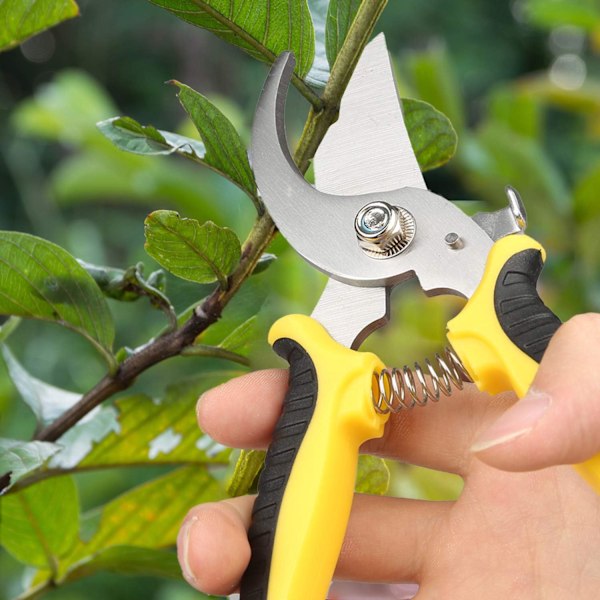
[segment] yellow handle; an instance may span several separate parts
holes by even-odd
[[[326,596],[340,552],[352,504],[359,448],[363,442],[382,435],[387,416],[378,414],[372,406],[372,374],[381,370],[384,366],[374,354],[351,351],[334,341],[322,326],[312,318],[300,315],[290,315],[276,322],[270,332],[269,341],[275,345],[285,343],[289,357],[291,388],[266,461],[266,467],[260,482],[255,518],[279,512],[273,521],[274,539],[271,556],[266,557],[250,568],[262,568],[270,562],[267,593],[261,583],[245,586],[242,580],[242,598],[266,598],[270,600],[323,600]],[[288,474],[280,466],[294,450],[294,443],[286,449],[286,431],[295,436],[295,411],[300,415],[306,408],[312,388],[317,399]],[[262,519],[266,522],[258,526],[257,545],[270,536],[268,519]],[[269,495],[288,476],[280,503]],[[260,580],[261,574],[255,573],[247,579]]]
[[[473,380],[480,390],[495,394],[512,388],[519,397],[523,397],[527,392],[536,374],[539,364],[510,338],[499,320],[497,304],[497,283],[502,277],[508,284],[509,290],[513,273],[505,268],[508,262],[516,256],[527,251],[533,251],[544,261],[545,253],[541,245],[530,237],[523,235],[512,235],[500,239],[494,245],[490,253],[483,278],[478,288],[460,313],[448,323],[448,339]],[[596,491],[600,493],[600,454],[587,461],[574,467]],[[516,322],[516,328],[527,329],[527,321],[523,318],[523,324]],[[514,304],[517,311],[518,298],[514,298]],[[532,342],[536,341],[534,336]]]

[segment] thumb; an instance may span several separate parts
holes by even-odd
[[[526,396],[515,404],[487,429],[481,432],[471,449],[480,459],[494,467],[510,471],[527,471],[555,465],[582,462],[600,452],[600,314],[586,314],[575,317],[560,327],[549,344],[533,383]]]

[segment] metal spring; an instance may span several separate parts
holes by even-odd
[[[376,410],[381,414],[396,413],[402,410],[425,405],[429,400],[436,402],[440,399],[441,395],[450,396],[454,388],[462,390],[465,382],[472,381],[460,359],[451,347],[446,347],[441,354],[435,354],[434,366],[430,360],[426,358],[425,363],[429,378],[427,378],[423,368],[419,363],[415,363],[412,369],[406,365],[402,368],[387,368],[378,373],[374,374],[374,384],[373,403]]]

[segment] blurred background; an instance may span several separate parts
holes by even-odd
[[[118,151],[95,129],[96,121],[125,114],[145,124],[198,137],[165,80],[178,79],[209,97],[232,121],[245,140],[267,67],[204,31],[196,29],[143,0],[133,2],[80,0],[81,16],[0,55],[0,229],[29,232],[55,242],[86,262],[124,268],[142,260],[148,273],[159,266],[143,251],[143,219],[152,210],[171,207],[185,216],[232,227],[243,240],[251,225],[255,211],[246,197],[225,179],[174,157],[142,157]],[[489,2],[485,0],[431,0],[425,3],[391,1],[379,22],[395,61],[401,95],[426,100],[450,117],[459,137],[458,153],[448,165],[425,175],[430,189],[455,201],[470,213],[505,206],[504,186],[509,183],[520,191],[529,212],[529,232],[548,249],[548,262],[542,277],[542,296],[563,320],[580,311],[600,311],[600,203],[595,192],[600,182],[600,9],[583,0]],[[270,250],[279,257],[264,274],[252,278],[224,314],[229,324],[240,323],[258,312],[258,324],[248,349],[253,368],[278,364],[264,341],[268,325],[282,313],[310,311],[325,280],[293,254],[280,238]],[[25,321],[9,342],[14,355],[35,377],[66,389],[84,393],[103,375],[103,365],[86,341],[55,325]],[[395,291],[393,325],[372,336],[365,345],[389,364],[399,365],[432,355],[444,345],[445,324],[461,305],[456,299],[425,297],[411,283]],[[140,598],[174,600],[199,597],[180,581],[102,574],[47,594],[64,600]],[[92,509],[123,491],[168,469],[152,467],[107,470],[76,475],[83,509]],[[141,301],[132,304],[111,302],[117,326],[117,347],[139,347],[164,326],[160,313]],[[454,497],[460,490],[460,481],[450,476],[392,464],[391,493],[435,499]],[[134,389],[157,395],[169,384],[220,367],[215,359],[177,358],[160,365],[141,376]],[[0,436],[27,439],[36,424],[0,363]],[[3,551],[0,555],[0,598],[12,598],[20,587],[22,567]],[[211,289],[168,277],[168,293],[179,311],[208,293]],[[297,139],[309,107],[295,92],[287,109],[290,139]]]

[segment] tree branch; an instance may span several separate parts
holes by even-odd
[[[123,361],[115,373],[107,375],[77,403],[35,436],[36,441],[55,441],[78,422],[90,411],[106,399],[132,385],[137,376],[155,364],[182,353],[184,349],[192,345],[197,336],[219,319],[225,307],[253,271],[259,259],[276,234],[275,225],[268,214],[263,214],[257,220],[242,247],[241,259],[234,272],[230,275],[228,289],[217,288],[179,329],[157,338]],[[322,97],[323,108],[319,111],[312,106],[295,155],[295,161],[301,171],[306,172],[312,158],[330,125],[337,119],[340,101],[359,57],[373,30],[378,18],[388,0],[370,0],[363,2],[337,58]]]

